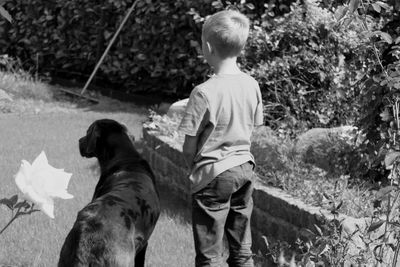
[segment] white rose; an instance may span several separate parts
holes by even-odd
[[[57,169],[48,164],[47,158],[43,150],[38,157],[33,161],[32,165],[26,160],[23,159],[19,170],[15,176],[15,181],[17,186],[23,194],[23,198],[32,202],[38,206],[43,212],[51,218],[54,218],[54,203],[53,198],[71,199],[73,196],[67,192],[68,183],[72,175],[71,173],[67,173],[62,169]]]

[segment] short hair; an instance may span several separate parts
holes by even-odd
[[[229,57],[238,56],[245,45],[249,34],[249,27],[250,23],[248,18],[240,12],[233,10],[224,10],[211,15],[205,22],[202,29],[202,37],[212,45],[216,49],[219,56],[223,58]]]

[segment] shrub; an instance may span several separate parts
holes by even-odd
[[[205,16],[223,8],[228,2],[207,0],[203,1],[185,0],[170,1],[140,0],[133,13],[100,68],[97,78],[98,82],[110,82],[121,90],[132,91],[159,91],[177,96],[187,95],[194,85],[204,81],[208,68],[200,56],[200,24]],[[51,72],[55,75],[72,75],[79,79],[86,79],[91,72],[133,1],[129,0],[110,0],[98,2],[80,0],[74,1],[54,0],[46,1],[42,0],[20,1],[6,0],[4,7],[10,12],[15,22],[11,25],[5,20],[0,20],[0,54],[8,54],[20,58],[28,68],[39,66],[40,72]],[[264,1],[251,1],[256,3],[245,8],[250,17],[261,16],[254,10],[254,5],[263,7]],[[273,10],[280,12],[279,4]]]
[[[318,2],[310,1],[290,6],[292,1],[223,1],[207,1],[181,0],[167,3],[149,0],[140,0],[131,17],[103,63],[97,76],[98,81],[109,81],[126,91],[158,91],[180,97],[187,96],[194,85],[204,81],[209,69],[200,56],[200,42],[201,24],[207,15],[231,5],[235,6],[252,19],[254,25],[246,51],[240,60],[243,67],[256,77],[261,86],[265,100],[267,122],[292,118],[296,121],[306,120],[307,126],[322,125],[330,126],[341,123],[350,123],[357,109],[352,101],[358,92],[352,87],[362,71],[364,51],[358,36],[358,29],[353,25],[345,31],[334,27],[335,21],[333,13],[319,6]],[[109,0],[98,4],[86,1],[36,0],[27,2],[7,0],[5,6],[15,20],[13,26],[4,20],[0,20],[0,52],[18,56],[28,68],[39,66],[39,71],[61,75],[68,72],[85,79],[90,73],[132,2],[128,0]]]
[[[67,73],[72,73],[80,78],[88,76],[93,69],[133,0],[110,0],[96,3],[88,1],[35,0],[33,1],[6,1],[5,7],[11,14],[15,21],[11,26],[4,20],[0,20],[0,53],[8,54],[19,57],[28,68],[39,65],[42,72],[47,71],[60,75]],[[180,93],[191,86],[194,81],[202,78],[202,73],[205,68],[198,59],[199,40],[195,34],[198,29],[188,12],[191,7],[197,7],[204,12],[211,12],[212,7],[209,0],[206,4],[188,0],[180,0],[172,2],[147,1],[143,0],[138,2],[134,12],[101,67],[98,77],[103,81],[108,81],[132,90],[143,90],[147,89],[156,90],[162,88],[167,93]],[[135,88],[139,83],[141,88]]]
[[[319,6],[318,1],[309,0],[303,5],[296,3],[291,6],[291,11],[282,17],[271,19],[264,18],[260,25],[256,25],[251,34],[244,63],[249,72],[258,80],[261,86],[265,103],[265,111],[268,123],[272,126],[280,125],[279,121],[283,119],[292,123],[289,127],[295,126],[304,121],[307,128],[319,126],[328,127],[344,124],[353,124],[358,112],[356,102],[358,94],[357,83],[365,71],[365,63],[370,57],[365,45],[366,38],[362,36],[360,26],[353,22],[346,28],[337,27],[337,22],[333,12]]]
[[[305,164],[300,154],[296,149],[296,143],[287,136],[284,131],[274,131],[268,127],[264,127],[257,128],[252,137],[252,142],[251,151],[257,163],[256,171],[262,181],[269,185],[283,189],[290,193],[291,195],[299,198],[309,204],[325,207],[327,203],[324,194],[335,195],[338,199],[343,200],[343,210],[346,214],[357,217],[368,215],[372,214],[372,209],[370,201],[371,195],[365,186],[357,186],[351,187],[348,176],[341,175],[340,171],[334,172],[328,176],[326,171],[311,164]],[[155,131],[162,136],[167,138],[174,144],[181,147],[185,136],[177,130],[181,117],[176,115],[172,117],[164,116],[151,112],[150,118],[145,127]],[[326,160],[331,160],[335,158],[334,153],[344,152],[339,150],[344,147],[337,146],[337,150],[329,150],[326,155]]]
[[[53,100],[54,93],[48,84],[40,81],[31,76],[28,72],[22,69],[20,61],[14,59],[7,56],[0,56],[0,89],[11,95],[15,99],[31,99],[42,100],[48,102]]]

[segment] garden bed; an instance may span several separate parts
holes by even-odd
[[[285,137],[281,137],[268,128],[264,127],[257,130],[253,136],[252,152],[256,160],[257,164],[256,171],[261,180],[267,185],[281,189],[291,196],[301,199],[304,203],[321,208],[328,209],[332,207],[332,199],[336,204],[342,202],[340,212],[352,217],[359,218],[370,216],[373,214],[374,190],[371,190],[371,184],[364,182],[349,181],[349,177],[345,175],[332,174],[311,164],[304,163],[304,157],[302,160],[295,150],[296,141]],[[168,139],[178,148],[183,145],[184,136],[176,131],[180,121],[179,115],[163,116],[153,113],[146,127],[154,131]]]
[[[343,176],[336,178],[327,176],[326,172],[315,167],[304,165],[299,162],[295,165],[287,166],[293,173],[275,171],[275,175],[290,175],[290,178],[283,181],[287,187],[299,191],[300,196],[294,196],[291,191],[272,186],[272,178],[259,175],[259,181],[256,182],[253,196],[255,205],[252,220],[254,251],[269,259],[273,258],[276,263],[281,252],[287,250],[291,256],[295,253],[297,262],[301,260],[303,266],[312,259],[313,263],[321,261],[330,266],[349,266],[357,262],[364,266],[374,266],[375,261],[380,261],[379,256],[374,253],[382,248],[385,265],[392,261],[394,253],[394,247],[390,247],[396,234],[395,227],[386,227],[385,218],[373,215],[360,216],[356,218],[342,213],[342,207],[347,205],[347,209],[351,211],[353,202],[372,201],[376,198],[375,194],[365,189],[368,194],[359,191],[367,185],[348,187],[348,178]],[[176,131],[179,121],[178,117],[169,117],[152,114],[151,120],[145,124],[144,131],[145,148],[143,154],[152,166],[156,173],[160,183],[168,185],[171,191],[178,195],[186,202],[190,202],[189,183],[186,177],[188,173],[181,150],[182,146],[183,136]],[[312,205],[306,202],[301,198],[303,194],[313,200],[317,194],[321,195],[323,205]],[[368,203],[362,203],[373,211],[373,205]],[[268,164],[275,164],[273,158]],[[258,171],[262,170],[259,165]]]

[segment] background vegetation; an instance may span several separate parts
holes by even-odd
[[[259,81],[265,101],[266,123],[276,128],[301,129],[318,126],[333,126],[343,124],[354,124],[362,105],[358,100],[362,95],[362,86],[375,64],[374,56],[370,46],[370,33],[391,30],[375,39],[377,48],[389,55],[388,42],[379,42],[396,36],[396,17],[398,6],[393,0],[379,1],[365,1],[365,12],[357,5],[357,15],[366,16],[361,24],[361,18],[347,19],[338,23],[346,1],[312,0],[295,2],[287,0],[240,1],[182,0],[171,2],[163,2],[148,0],[139,0],[138,4],[115,44],[101,66],[97,81],[103,83],[108,82],[117,90],[164,94],[177,98],[187,97],[193,86],[205,80],[210,71],[201,56],[200,41],[201,25],[207,15],[225,8],[236,8],[250,17],[253,25],[249,43],[240,61],[243,67]],[[0,53],[19,58],[26,69],[53,76],[72,77],[83,81],[88,77],[133,0],[108,0],[101,3],[90,3],[86,1],[36,0],[25,1],[11,0],[2,0],[2,6],[10,13],[13,20],[12,24],[0,19]]]
[[[291,140],[307,128],[326,127],[350,124],[358,127],[358,138],[342,147],[340,142],[328,152],[333,152],[331,169],[337,168],[339,180],[321,184],[335,196],[338,182],[342,181],[355,185],[372,183],[380,189],[372,206],[376,221],[372,229],[384,228],[384,234],[379,237],[375,259],[382,260],[383,248],[390,248],[398,255],[400,251],[400,239],[393,240],[393,234],[399,226],[398,219],[400,160],[400,109],[400,2],[395,0],[306,0],[302,1],[268,0],[203,1],[179,0],[172,2],[162,2],[151,0],[139,0],[137,8],[101,68],[97,81],[110,84],[122,91],[169,95],[177,99],[187,96],[194,85],[204,81],[210,73],[200,54],[200,33],[201,25],[207,15],[225,8],[237,8],[251,18],[252,26],[249,43],[240,59],[241,67],[259,81],[264,100],[266,124],[271,127],[279,138],[280,145],[273,144],[271,151],[278,155],[274,164],[266,166],[269,175],[279,177],[278,186],[285,186],[293,191],[293,177],[305,177],[313,174],[313,170],[305,170],[291,161]],[[70,77],[85,80],[93,68],[132,1],[118,0],[108,0],[102,3],[91,3],[87,1],[35,0],[24,1],[12,0],[0,0],[0,14],[7,19],[0,20],[0,54],[7,54],[19,59],[24,68],[43,75]],[[261,142],[258,150],[263,151],[269,146]],[[9,64],[0,62],[0,67],[9,68]],[[360,203],[365,202],[361,194]],[[325,175],[317,172],[316,177]],[[387,216],[383,221],[380,216]]]

